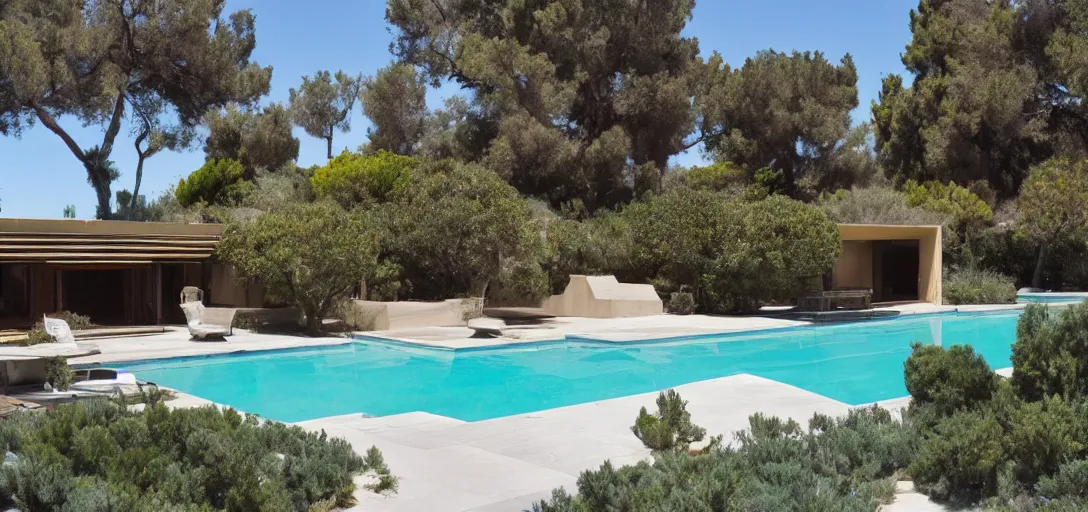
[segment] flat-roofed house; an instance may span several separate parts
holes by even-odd
[[[221,236],[222,226],[215,224],[195,224],[45,219],[0,219],[0,328],[27,328],[47,313],[70,311],[88,316],[100,325],[143,325],[184,323],[184,317],[178,305],[180,292],[185,285],[204,288],[206,304],[239,307],[260,307],[264,293],[255,286],[243,285],[232,279],[230,267],[213,261],[213,251]]]

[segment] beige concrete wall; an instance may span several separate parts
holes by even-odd
[[[230,265],[219,263],[210,265],[210,287],[211,303],[215,305],[240,308],[258,308],[264,306],[264,291],[262,286],[258,284],[245,283],[239,279],[236,273]]]
[[[545,311],[556,316],[572,316],[592,318],[618,318],[659,315],[664,313],[663,303],[656,293],[652,285],[618,283],[614,276],[591,276],[571,275],[569,282],[562,295],[555,295],[546,300],[542,306]]]
[[[857,281],[864,268],[858,265],[851,265],[849,260],[856,261],[859,257],[858,249],[848,249],[852,242],[858,242],[884,240],[919,240],[919,279],[918,288],[920,300],[938,305],[942,304],[942,235],[940,226],[901,226],[840,224],[839,228],[844,247],[843,255],[835,268],[832,281]],[[874,268],[870,264],[872,280],[879,281],[879,277],[884,269]],[[879,255],[873,255],[871,261],[880,262]],[[881,287],[881,282],[873,282],[873,288]]]
[[[476,308],[471,300],[450,299],[442,302],[416,302],[412,301],[394,302],[382,302],[353,300],[354,310],[351,318],[343,319],[360,330],[375,331],[430,327],[462,326],[466,324],[466,315]]]
[[[837,289],[850,288],[874,288],[873,257],[873,245],[871,241],[844,241],[842,254],[834,267],[832,277],[832,286]]]
[[[0,371],[4,375],[0,376],[0,381],[9,386],[14,386],[38,384],[43,384],[47,381],[46,368],[46,361],[43,359],[32,359],[28,360],[15,360],[3,361],[0,367]]]

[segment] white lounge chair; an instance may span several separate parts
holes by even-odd
[[[229,310],[228,314],[219,319],[222,323],[212,323],[212,319],[208,317],[208,311],[201,302],[192,301],[184,303],[180,305],[184,312],[187,320],[187,325],[190,333],[193,338],[201,339],[214,338],[224,338],[231,333],[231,324],[233,320],[233,310]]]
[[[73,334],[69,326],[65,320],[61,319],[51,318],[43,315],[43,324],[45,332],[54,338],[58,344],[70,345],[74,349],[76,346],[76,342]]]

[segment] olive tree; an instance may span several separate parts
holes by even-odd
[[[234,102],[251,103],[268,91],[272,68],[262,67],[248,60],[256,44],[253,14],[245,9],[222,18],[225,0],[165,0],[150,2],[126,0],[14,0],[0,3],[0,95],[0,135],[19,134],[37,121],[59,137],[86,169],[88,181],[96,191],[99,218],[111,217],[111,184],[120,176],[109,159],[124,119],[130,119],[140,163],[132,198],[138,199],[143,160],[160,150],[181,147],[191,140],[191,131],[208,110]],[[63,124],[69,122],[104,127],[101,142],[90,148],[81,147]]]
[[[1041,286],[1043,266],[1049,249],[1058,241],[1084,232],[1088,222],[1088,161],[1073,162],[1065,159],[1052,159],[1034,168],[1022,187],[1019,202],[1023,232],[1038,245],[1038,254],[1032,280],[1032,287]]]
[[[443,161],[429,163],[412,175],[407,197],[378,205],[376,209],[386,229],[385,259],[398,262],[404,268],[401,274],[406,294],[415,299],[444,299],[461,296],[484,297],[502,274],[516,264],[520,273],[540,275],[538,256],[543,247],[541,230],[534,220],[529,202],[498,176],[478,165]],[[537,293],[546,295],[548,286],[542,285]]]
[[[311,336],[320,335],[321,319],[375,269],[378,250],[378,234],[360,214],[347,212],[332,201],[289,205],[278,211],[261,215],[251,222],[228,224],[217,250],[218,257],[232,265],[242,278],[263,284],[269,293],[285,300],[302,310],[306,317],[306,333]]]

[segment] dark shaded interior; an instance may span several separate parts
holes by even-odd
[[[874,241],[873,246],[874,302],[889,302],[912,301],[920,300],[919,293],[920,259],[920,244],[918,240],[891,240],[889,241]]]

